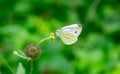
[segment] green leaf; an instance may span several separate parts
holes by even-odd
[[[20,62],[18,66],[16,74],[25,74],[25,70],[21,62]]]

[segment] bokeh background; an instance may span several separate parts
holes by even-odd
[[[120,0],[0,0],[0,74],[12,74],[11,68],[14,72],[16,72],[18,65],[19,62],[21,62],[26,71],[26,74],[29,74],[30,70],[30,62],[19,57],[14,55],[12,51],[19,50],[24,51],[25,47],[29,44],[35,44],[40,40],[44,38],[49,36],[51,32],[55,32],[57,28],[58,29],[66,25],[69,25],[75,23],[81,23],[83,27],[83,29],[78,41],[74,44],[68,46],[62,43],[60,39],[57,36],[55,40],[56,41],[48,40],[44,42],[39,45],[42,53],[37,60],[34,61],[33,72],[33,74],[120,74]]]

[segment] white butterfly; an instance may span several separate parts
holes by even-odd
[[[79,36],[82,30],[82,25],[80,24],[71,24],[73,25],[66,26],[56,31],[56,35],[60,37],[60,38],[64,44],[69,45],[73,44],[78,40],[78,36]]]

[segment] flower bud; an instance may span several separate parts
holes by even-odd
[[[50,35],[51,40],[54,40],[55,38],[55,34],[52,32]]]

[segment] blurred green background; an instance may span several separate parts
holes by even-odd
[[[0,0],[0,74],[12,74],[11,69],[11,67],[14,72],[16,72],[18,65],[19,62],[22,62],[23,66],[26,70],[26,74],[29,74],[30,68],[30,62],[26,60],[22,59],[17,56],[13,55],[13,51],[15,50],[19,50],[24,51],[26,45],[31,44],[35,44],[40,40],[50,35],[51,32],[55,32],[58,28],[75,23],[81,23],[83,27],[83,29],[78,41],[74,44],[68,46],[62,43],[60,39],[56,37],[55,41],[49,40],[45,41],[44,43],[40,44],[41,51],[42,53],[37,60],[34,61],[33,72],[33,74],[120,74],[120,0]]]

